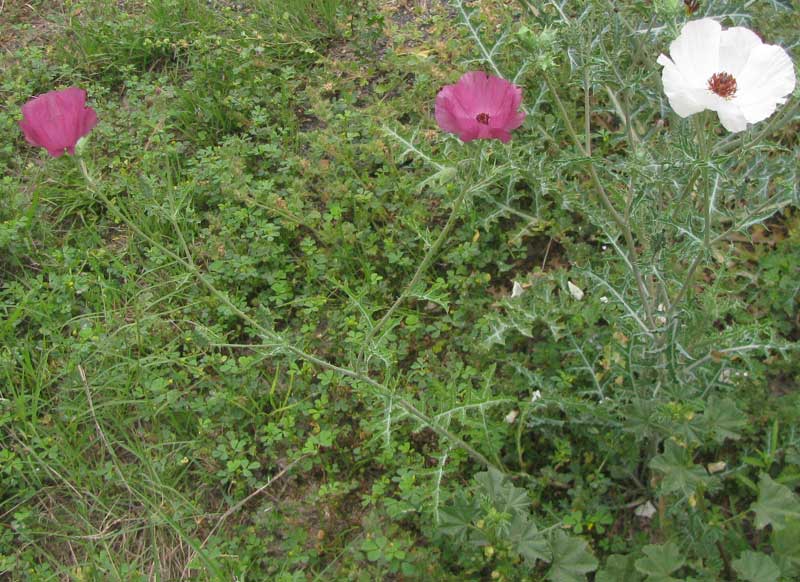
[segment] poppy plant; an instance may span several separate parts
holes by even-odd
[[[739,132],[746,129],[748,123],[756,123],[769,117],[794,89],[796,82],[793,63],[784,49],[775,45],[764,44],[756,34],[747,28],[735,27],[725,30],[713,19],[705,18],[686,23],[677,39],[670,44],[670,56],[660,55],[657,62],[663,66],[662,79],[665,93],[673,110],[683,118],[707,109],[717,112],[721,123],[728,131]]]
[[[519,109],[522,99],[522,89],[501,78],[489,75],[480,71],[472,71],[464,74],[456,84],[443,87],[436,97],[435,108],[435,117],[441,129],[458,135],[462,141],[467,142],[477,139],[498,139],[505,143],[511,139],[510,131],[520,126],[527,114]]]
[[[70,154],[74,154],[78,140],[89,133],[97,123],[97,114],[92,108],[85,105],[86,91],[72,87],[58,91],[52,91],[35,97],[22,106],[23,119],[19,123],[27,141],[32,145],[45,148],[51,156],[60,157],[66,151]]]

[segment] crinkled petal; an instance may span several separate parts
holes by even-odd
[[[677,67],[690,84],[695,86],[704,84],[718,70],[720,43],[721,25],[713,19],[706,18],[685,23],[677,39],[670,44],[670,56]]]
[[[493,139],[499,139],[501,142],[506,143],[511,140],[511,136],[510,132],[502,128],[491,128],[489,137]]]
[[[455,97],[454,92],[454,85],[448,85],[443,88],[437,96],[435,104],[435,117],[440,127],[445,131],[453,133],[460,133],[463,127],[464,122],[470,117],[463,107]]]
[[[688,79],[684,76],[671,59],[662,54],[659,57],[657,62],[664,67],[662,74],[662,80],[664,91],[668,98],[671,107],[679,116],[684,118],[706,109],[702,104],[698,102],[692,94],[692,85]]]
[[[472,71],[464,74],[456,84],[445,86],[437,96],[435,106],[435,116],[438,124],[443,130],[458,134],[463,141],[470,141],[474,139],[510,139],[510,131],[520,126],[525,118],[525,111],[518,111],[522,100],[522,89],[503,79],[489,75],[481,71]],[[488,116],[488,124],[476,121],[483,114]]]
[[[737,93],[734,99],[750,123],[755,123],[769,117],[775,110],[778,104],[782,104],[786,101],[786,97],[793,92],[796,84],[796,79],[793,62],[784,49],[775,45],[760,45],[753,49],[747,62],[737,79]]]
[[[492,129],[488,124],[477,123],[478,131],[478,139],[492,139]]]
[[[484,112],[488,113],[487,106],[491,102],[488,93],[488,75],[481,71],[472,71],[464,74],[459,80],[457,84],[453,86],[455,95],[466,111],[470,112],[475,116],[479,113]]]
[[[480,124],[476,121],[472,121],[471,123],[465,124],[463,129],[459,133],[459,138],[464,142],[469,142],[480,138],[481,127],[485,127]]]
[[[27,142],[33,146],[42,147],[42,142],[43,138],[40,136],[36,127],[28,118],[24,117],[19,123],[19,125]]]
[[[519,127],[520,123],[511,128],[510,125],[516,122],[521,114],[523,122],[526,114],[523,112],[518,111],[522,100],[522,89],[512,84],[507,83],[501,96],[490,113],[490,125],[494,128],[502,127],[508,130]]]
[[[97,116],[94,110],[85,106],[86,91],[73,87],[59,91],[52,91],[36,97],[24,104],[22,108],[23,120],[19,123],[27,141],[33,145],[43,147],[53,156],[58,157],[66,151],[73,153],[77,141],[89,132],[97,123]]]
[[[69,152],[70,154],[74,155],[74,148],[63,147],[61,148],[52,149],[50,148],[46,148],[49,154],[53,157],[57,158],[62,156],[65,152]]]
[[[684,117],[705,109],[716,111],[724,127],[733,133],[745,130],[748,124],[763,120],[774,112],[778,104],[782,104],[794,89],[796,80],[793,64],[788,54],[780,47],[764,44],[754,32],[742,27],[736,27],[723,31],[715,20],[702,19],[685,24],[678,38],[670,46],[671,59],[662,54],[657,61],[663,66],[662,77],[665,93],[677,114]],[[713,75],[723,73],[731,74],[736,81],[736,92],[727,99],[710,90],[709,82]]]
[[[509,116],[504,122],[501,126],[492,126],[495,127],[502,127],[506,132],[516,129],[521,126],[524,122],[527,116],[526,112],[522,111],[517,111]]]
[[[734,27],[724,30],[720,33],[719,56],[718,72],[725,72],[732,75],[738,79],[740,73],[747,63],[752,51],[757,47],[763,44],[758,35],[749,29],[742,27]]]
[[[502,78],[489,75],[481,71],[472,71],[463,75],[456,86],[456,91],[465,108],[473,112],[476,116],[480,113],[487,113],[491,117],[504,116],[509,109],[518,107],[521,100],[521,90]],[[515,102],[515,92],[519,92],[519,100]]]
[[[98,121],[97,113],[93,108],[85,107],[82,113],[82,122],[78,139],[89,134],[93,128],[97,125]]]
[[[726,102],[716,110],[721,123],[725,128],[727,130],[734,133],[744,131],[747,127],[747,120],[739,107],[732,101]]]

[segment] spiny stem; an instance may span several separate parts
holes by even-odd
[[[592,152],[591,129],[591,99],[590,90],[591,86],[590,71],[587,65],[584,72],[584,123],[585,143],[584,150],[590,157]]]
[[[620,229],[625,240],[629,256],[629,261],[641,298],[649,326],[654,329],[656,328],[652,313],[649,294],[644,284],[644,280],[638,267],[638,256],[630,227],[626,219],[613,205],[600,179],[593,161],[590,157],[575,129],[550,75],[545,71],[543,75],[547,86],[556,103],[558,109],[567,130],[570,136],[582,155],[586,157],[586,161],[592,181],[603,205],[611,215],[614,221]]]
[[[370,329],[365,338],[359,356],[359,360],[363,359],[363,354],[368,344],[387,323],[417,285],[440,250],[455,225],[456,219],[463,203],[466,191],[456,198],[447,221],[435,242],[431,245],[423,259],[417,268],[412,278],[391,306],[379,321]]]
[[[694,119],[694,123],[697,134],[702,166],[700,171],[702,179],[703,191],[703,215],[704,219],[703,240],[703,248],[697,253],[689,267],[685,278],[677,295],[670,305],[666,319],[671,323],[676,314],[678,307],[684,299],[694,279],[695,272],[703,258],[711,251],[712,244],[711,237],[711,190],[708,166],[710,153],[705,132],[704,114],[697,114]]]
[[[121,211],[102,191],[94,187],[95,182],[90,175],[84,161],[80,158],[79,165],[90,189],[106,206],[108,210],[114,214],[139,236],[186,268],[215,296],[230,310],[254,329],[265,339],[272,342],[291,354],[312,364],[364,383],[374,388],[384,396],[391,396],[397,400],[398,406],[404,410],[411,416],[459,448],[463,450],[476,461],[485,466],[503,472],[478,451],[459,437],[444,427],[439,425],[408,401],[398,396],[387,386],[359,372],[338,366],[289,344],[282,336],[266,328],[250,315],[243,311],[223,292],[218,289],[197,267],[191,259],[179,255],[147,234]],[[183,246],[186,241],[180,236]],[[184,252],[188,252],[188,247],[184,247]]]

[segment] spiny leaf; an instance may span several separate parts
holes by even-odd
[[[759,482],[759,495],[757,501],[752,504],[750,508],[756,515],[755,525],[758,529],[762,529],[767,525],[772,525],[774,530],[781,530],[785,528],[789,519],[795,519],[800,520],[800,502],[789,488],[772,480],[768,474],[762,472]]]
[[[597,568],[598,562],[588,547],[588,543],[579,538],[571,536],[562,531],[557,531],[551,540],[550,545],[553,558],[552,565],[547,574],[547,579],[556,582],[584,582],[586,578],[586,573],[593,571]]]
[[[449,312],[449,304],[448,295],[445,290],[446,286],[445,282],[441,279],[437,279],[433,286],[427,288],[424,283],[420,283],[410,290],[409,296],[423,301],[427,301],[435,304],[442,308],[445,312]]]
[[[781,574],[780,569],[770,557],[760,552],[748,551],[744,551],[740,557],[732,562],[732,566],[740,578],[749,582],[777,582]]]

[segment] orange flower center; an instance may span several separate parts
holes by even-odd
[[[482,124],[487,125],[489,124],[490,116],[486,113],[479,113],[476,117],[476,121]]]
[[[728,73],[724,72],[716,73],[708,80],[708,88],[713,92],[726,99],[730,99],[735,95],[737,88],[737,83],[735,78]]]

